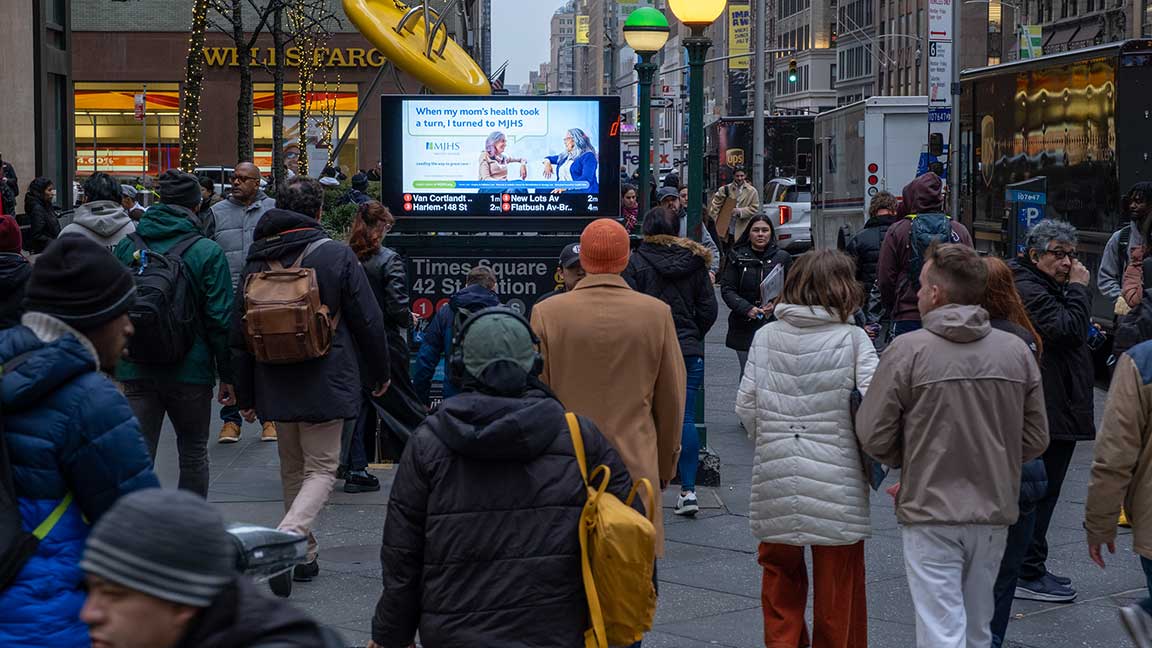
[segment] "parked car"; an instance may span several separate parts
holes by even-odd
[[[812,247],[811,214],[811,205],[812,195],[810,186],[799,184],[795,178],[777,178],[766,183],[763,201],[763,209],[776,223],[777,244],[780,248],[790,252],[804,251]]]

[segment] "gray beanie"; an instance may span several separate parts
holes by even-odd
[[[532,372],[536,363],[537,354],[533,333],[520,316],[505,307],[492,307],[483,310],[472,316],[477,320],[469,324],[464,339],[459,341],[465,368],[470,375],[478,379],[483,379],[485,371],[497,363],[511,363],[527,373]]]
[[[134,492],[123,497],[99,519],[89,536],[80,566],[86,572],[133,590],[173,603],[205,608],[236,578],[236,544],[225,528],[223,518],[213,506],[200,497],[187,491],[153,488]]]

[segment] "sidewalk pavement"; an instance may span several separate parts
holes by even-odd
[[[665,493],[667,554],[659,566],[660,596],[655,628],[644,640],[645,648],[763,647],[759,592],[761,572],[756,562],[756,541],[749,530],[748,519],[753,446],[737,422],[733,409],[739,369],[734,352],[723,347],[727,309],[708,337],[705,388],[709,446],[721,456],[723,486],[699,491],[702,510],[694,520],[672,516],[675,486]],[[1051,570],[1071,577],[1080,597],[1070,606],[1016,601],[1007,644],[1010,648],[1116,648],[1131,645],[1117,618],[1116,608],[1144,597],[1144,578],[1127,531],[1122,529],[1115,556],[1107,556],[1109,569],[1101,571],[1088,560],[1081,523],[1093,444],[1080,443],[1050,531]],[[337,488],[319,521],[321,575],[313,583],[297,583],[290,601],[343,634],[349,645],[362,646],[369,640],[370,622],[380,590],[378,553],[393,470],[373,470],[383,484],[379,493],[348,495]],[[214,423],[210,450],[212,475],[210,496],[228,520],[276,526],[283,512],[275,443],[260,443],[258,427],[247,424],[239,444],[216,445]],[[900,533],[889,495],[873,493],[873,537],[866,545],[870,645],[877,648],[899,648],[915,646],[914,614],[905,579]],[[159,452],[158,472],[164,486],[175,485],[177,474],[173,435],[167,423]],[[1096,392],[1097,421],[1103,412],[1104,391]]]

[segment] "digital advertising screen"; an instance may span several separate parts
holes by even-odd
[[[514,96],[468,97],[418,95],[400,96],[382,96],[382,200],[401,221],[427,219],[450,220],[457,229],[531,230],[534,224],[563,219],[583,219],[619,216],[619,97],[570,97]],[[429,223],[425,223],[404,229],[429,229]]]

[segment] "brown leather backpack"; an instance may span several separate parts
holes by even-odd
[[[331,317],[328,307],[322,304],[315,269],[300,267],[303,260],[313,251],[330,240],[326,238],[310,243],[292,266],[284,267],[278,260],[269,261],[270,269],[250,274],[246,280],[244,293],[245,297],[244,332],[249,350],[258,362],[269,364],[287,364],[303,362],[325,356],[330,349],[339,318],[339,313]]]

